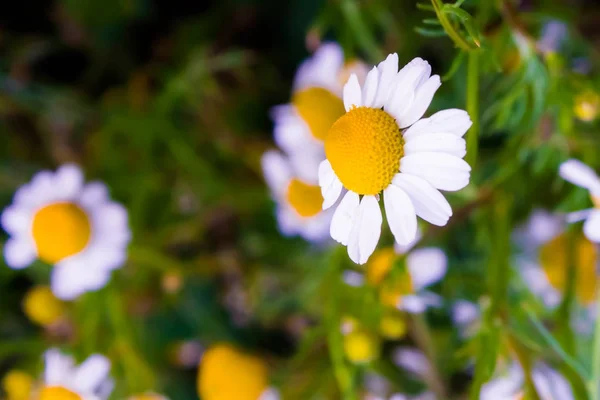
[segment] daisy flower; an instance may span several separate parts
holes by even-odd
[[[522,368],[516,363],[513,363],[494,379],[483,385],[480,395],[480,400],[519,400],[524,398],[524,391],[525,379]],[[545,364],[539,363],[534,366],[531,374],[533,382],[541,400],[572,400],[574,397],[569,384],[567,380],[559,373]]]
[[[217,344],[208,349],[204,354],[199,366],[197,382],[198,393],[203,400],[278,400],[279,396],[275,390],[268,386],[268,369],[266,363],[260,358],[243,352],[228,344]]]
[[[308,240],[315,242],[323,241],[329,238],[329,227],[332,215],[332,211],[323,211],[321,207],[323,200],[320,189],[317,183],[317,171],[320,160],[316,160],[312,155],[306,154],[302,157],[287,157],[280,152],[272,150],[265,153],[262,158],[262,166],[265,178],[277,206],[276,214],[280,231],[287,236],[299,235]]]
[[[594,208],[580,211],[572,213],[567,216],[569,222],[575,222],[581,220],[585,220],[583,231],[587,238],[593,242],[600,243],[600,178],[590,167],[575,159],[571,159],[562,163],[559,169],[559,173],[562,178],[576,185],[588,189]]]
[[[110,362],[106,357],[96,354],[87,358],[80,366],[76,367],[72,358],[63,354],[58,349],[49,349],[45,355],[45,364],[43,384],[34,398],[41,400],[52,400],[56,399],[67,400],[106,400],[112,391],[113,383],[109,376]]]
[[[106,285],[113,269],[119,268],[126,261],[126,250],[130,237],[127,219],[127,212],[123,206],[110,200],[106,186],[98,182],[85,184],[81,170],[76,165],[64,165],[55,172],[45,171],[38,172],[29,183],[24,185],[16,192],[12,204],[4,210],[1,216],[1,224],[10,237],[4,246],[4,257],[9,267],[16,269],[26,268],[37,258],[54,267],[51,276],[51,288],[56,296],[65,300],[73,299],[86,292],[100,289]]]
[[[367,69],[363,63],[359,61],[344,62],[344,55],[340,46],[335,43],[325,43],[309,58],[302,63],[298,69],[294,80],[292,98],[289,104],[281,105],[273,108],[272,113],[274,124],[274,138],[279,147],[289,154],[310,152],[318,155],[324,159],[323,141],[332,124],[345,112],[341,96],[343,86],[352,72],[360,76],[366,75]]]
[[[396,249],[390,247],[378,250],[368,262],[367,267],[366,279],[369,284],[380,288],[380,298],[383,304],[411,313],[422,313],[430,306],[437,306],[440,302],[439,297],[431,292],[427,291],[428,287],[438,282],[445,276],[447,269],[447,257],[441,249],[432,247],[413,250],[406,255],[398,254]],[[392,269],[397,262],[404,258],[405,268],[397,273],[391,274]]]
[[[66,304],[54,296],[49,286],[35,286],[27,292],[23,300],[23,310],[26,316],[33,322],[39,325],[47,327],[51,325],[55,324],[64,318],[66,313]]]
[[[462,137],[471,125],[468,114],[462,110],[452,109],[441,111],[428,118],[421,119],[441,83],[438,75],[430,76],[432,67],[425,61],[417,57],[398,72],[398,54],[392,54],[369,72],[362,90],[356,75],[352,75],[342,91],[346,113],[333,124],[325,139],[326,160],[319,165],[319,182],[324,200],[323,209],[331,208],[340,197],[343,189],[347,189],[333,216],[330,231],[332,238],[347,246],[349,256],[355,263],[364,264],[373,252],[380,238],[382,219],[379,198],[382,192],[385,211],[392,232],[399,245],[413,241],[417,231],[417,215],[435,225],[444,226],[452,214],[451,207],[439,190],[458,191],[469,183],[471,167],[462,159],[466,153],[466,144]]]

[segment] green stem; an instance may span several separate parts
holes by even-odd
[[[558,318],[560,330],[559,342],[569,355],[575,356],[575,346],[573,333],[571,328],[571,312],[575,296],[575,287],[577,276],[577,272],[575,264],[576,257],[575,238],[575,233],[571,230],[567,232],[567,264],[565,267],[567,276],[566,283],[565,294],[558,310]]]
[[[327,340],[330,357],[336,379],[344,400],[358,400],[353,387],[354,375],[352,369],[346,364],[343,347],[343,336],[340,329],[341,317],[339,307],[341,280],[340,276],[346,251],[344,247],[340,246],[338,250],[334,252],[330,267],[331,271],[326,282],[328,282],[330,290],[328,294],[329,304],[327,318]]]
[[[412,335],[419,348],[421,348],[429,361],[430,367],[429,376],[426,377],[429,385],[438,399],[442,400],[447,399],[447,396],[443,380],[437,366],[436,352],[427,323],[422,314],[415,314],[411,316],[412,326]]]
[[[593,341],[592,364],[592,375],[587,384],[589,393],[591,400],[600,400],[600,317],[597,316],[596,319],[594,337]],[[597,303],[596,310],[600,309],[600,295],[596,292],[597,299]],[[597,288],[600,284],[600,278],[598,280]]]
[[[468,55],[467,78],[467,90],[466,109],[473,123],[467,135],[467,149],[466,160],[471,167],[475,167],[478,154],[479,120],[479,68],[480,64],[479,60],[480,56],[479,51],[471,51]]]
[[[371,31],[367,27],[362,18],[360,10],[355,0],[342,0],[340,4],[341,10],[351,31],[355,34],[355,39],[364,52],[367,53],[371,61],[375,62],[384,58]]]
[[[442,10],[443,5],[440,0],[432,0],[432,4],[437,16],[440,23],[448,35],[458,47],[466,51],[470,51],[474,49],[456,30],[451,22],[446,15]]]

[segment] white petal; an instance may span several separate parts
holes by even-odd
[[[61,198],[72,198],[78,195],[83,185],[84,179],[83,174],[80,168],[73,164],[62,165],[57,171],[54,178],[56,187],[61,193]]]
[[[312,86],[329,87],[334,87],[337,83],[337,75],[343,64],[344,58],[342,49],[337,43],[329,42],[321,45],[314,54],[303,62],[298,69],[294,81],[294,90],[300,90],[306,87]]]
[[[573,223],[581,221],[588,218],[588,216],[595,210],[592,208],[590,209],[580,210],[566,214],[565,218],[567,223]]]
[[[467,130],[471,127],[472,123],[467,112],[459,109],[448,109],[437,112],[431,116],[431,117],[419,120],[403,133],[403,138],[407,141],[417,136],[436,133],[448,133],[460,137],[464,136]]]
[[[374,108],[378,108],[382,107],[388,99],[391,84],[393,80],[398,72],[398,56],[396,53],[392,53],[382,62],[378,66],[378,70],[380,74],[377,93],[373,105]]]
[[[33,243],[25,238],[11,238],[6,241],[3,251],[6,264],[13,269],[21,269],[30,265],[37,258],[37,253]]]
[[[30,232],[32,221],[32,214],[25,208],[14,205],[4,209],[0,218],[3,229],[8,233],[15,236],[25,235]]]
[[[382,215],[378,202],[375,196],[363,196],[359,206],[356,218],[354,219],[348,240],[348,253],[352,261],[358,264],[364,264],[376,248],[381,233]]]
[[[109,198],[107,186],[103,183],[99,182],[91,182],[84,186],[79,200],[81,204],[85,207],[92,208],[108,201]]]
[[[417,215],[426,221],[437,226],[444,226],[452,215],[452,210],[448,202],[442,194],[429,183],[420,177],[405,173],[399,173],[393,179],[392,183],[403,189],[411,199]]]
[[[280,400],[280,396],[278,391],[274,388],[270,387],[263,392],[261,394],[258,400]]]
[[[373,67],[373,68],[367,75],[363,90],[363,105],[367,107],[371,107],[375,101],[375,97],[377,93],[378,86],[379,72],[377,67]]]
[[[405,245],[411,242],[415,239],[417,231],[417,220],[415,211],[412,203],[409,197],[400,187],[393,185],[389,185],[383,192],[385,210],[388,223],[396,241],[401,245]]]
[[[51,289],[55,296],[63,300],[72,300],[79,296],[87,291],[86,284],[87,279],[86,274],[85,265],[81,265],[75,262],[72,262],[65,260],[54,267],[51,276]]]
[[[51,348],[44,353],[45,364],[44,371],[44,383],[48,385],[55,385],[63,383],[66,380],[70,379],[73,366],[74,366],[74,362],[73,358],[63,354],[57,348]]]
[[[351,230],[358,212],[359,202],[359,195],[350,191],[345,195],[336,209],[332,218],[330,229],[330,233],[332,238],[343,245],[347,245],[350,233]]]
[[[404,148],[405,154],[409,154],[419,152],[441,152],[456,156],[456,157],[463,158],[466,153],[466,143],[464,139],[455,135],[447,133],[435,133],[437,134],[420,135],[407,140]]]
[[[293,154],[297,152],[305,152],[307,151],[314,152],[318,150],[322,150],[323,144],[312,136],[310,129],[306,123],[297,113],[294,107],[290,105],[281,105],[274,107],[271,111],[272,117],[274,121],[274,126],[273,133],[275,142],[282,150],[288,154]]]
[[[463,300],[457,300],[452,307],[452,319],[455,324],[462,326],[468,325],[478,319],[480,315],[479,309],[477,305],[469,301]]]
[[[318,175],[319,185],[321,188],[321,193],[324,199],[322,207],[325,210],[332,206],[338,199],[341,193],[343,185],[334,172],[329,161],[324,159],[319,166]]]
[[[401,117],[397,117],[397,121],[400,127],[403,128],[410,126],[421,118],[429,106],[437,89],[441,86],[440,76],[436,75],[433,75],[422,85],[416,90],[415,97],[409,109],[406,110]]]
[[[103,382],[108,376],[110,369],[110,362],[106,357],[96,354],[90,356],[78,367],[73,375],[73,382],[78,391],[87,392],[94,392]]]
[[[394,364],[407,370],[418,376],[429,376],[430,364],[425,355],[419,350],[407,347],[398,347],[392,354],[392,359]]]
[[[445,276],[447,269],[447,258],[444,252],[438,248],[422,248],[411,251],[407,257],[407,267],[412,279],[415,291],[419,291],[424,288],[439,281]]]
[[[600,210],[593,210],[585,222],[583,227],[583,231],[586,237],[591,241],[596,243],[600,243]]]
[[[299,218],[295,212],[288,206],[278,206],[276,210],[277,221],[279,229],[283,235],[288,236],[293,236],[297,234],[300,226]]]
[[[265,180],[267,184],[275,195],[279,196],[283,195],[291,179],[292,174],[288,160],[278,151],[271,150],[264,153],[261,159],[261,163]]]
[[[349,286],[356,287],[360,287],[364,285],[364,280],[365,282],[364,275],[361,273],[356,271],[348,270],[344,270],[342,276],[342,281]]]
[[[347,82],[344,86],[343,91],[343,100],[346,111],[350,111],[354,107],[358,107],[362,106],[362,94],[360,85],[357,78],[356,74],[352,74]]]
[[[576,185],[587,189],[596,195],[600,195],[600,180],[594,170],[579,160],[571,159],[562,163],[559,169],[559,173],[562,178]]]
[[[424,152],[405,156],[401,160],[400,172],[406,173],[418,176],[426,180],[434,187],[441,190],[452,191],[460,190],[468,185],[470,176],[470,166],[463,160],[457,157],[442,153]]]
[[[416,97],[416,93],[419,86],[429,78],[431,72],[431,68],[428,63],[420,58],[415,58],[400,71],[392,82],[388,101],[384,105],[385,110],[397,118],[401,118],[411,105]]]
[[[427,304],[424,299],[417,295],[406,295],[401,298],[401,302],[398,308],[401,310],[411,313],[417,314],[425,312],[427,308]]]

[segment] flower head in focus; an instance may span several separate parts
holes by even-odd
[[[89,357],[79,366],[75,366],[74,359],[63,354],[58,349],[49,349],[45,355],[45,361],[43,385],[37,390],[37,400],[106,400],[112,391],[113,383],[109,376],[110,362],[106,357],[96,354]]]
[[[277,400],[278,396],[275,391],[268,386],[268,371],[266,363],[261,359],[253,355],[247,354],[228,344],[217,344],[206,350],[200,363],[197,382],[198,393],[202,399],[209,400]]]
[[[86,292],[97,290],[105,286],[111,275],[111,271],[121,266],[126,261],[126,250],[131,235],[129,230],[127,212],[123,206],[110,200],[106,186],[98,182],[85,184],[81,170],[76,165],[66,165],[59,168],[56,172],[42,171],[36,174],[30,182],[24,185],[16,192],[12,204],[3,211],[1,221],[3,228],[11,235],[4,247],[4,257],[10,268],[19,269],[27,267],[37,258],[53,266],[51,281],[51,289],[57,297],[68,300],[73,299]]]
[[[319,180],[324,200],[323,209],[331,208],[342,197],[333,216],[330,231],[332,238],[346,246],[350,257],[355,263],[364,264],[376,248],[381,233],[382,217],[379,200],[382,193],[385,211],[392,233],[399,244],[406,244],[414,240],[417,232],[417,215],[435,225],[444,226],[452,214],[451,207],[439,190],[458,191],[469,183],[471,167],[462,159],[466,153],[466,143],[462,137],[472,124],[468,115],[464,110],[452,109],[441,111],[428,118],[421,119],[441,84],[439,76],[431,74],[431,66],[425,61],[417,57],[398,72],[398,54],[390,54],[388,58],[370,71],[362,88],[356,75],[352,75],[344,89],[343,97],[346,113],[333,124],[325,139],[326,160],[319,165]],[[348,191],[342,196],[343,188]]]
[[[575,159],[571,159],[562,163],[558,172],[562,178],[576,185],[587,189],[594,207],[592,208],[572,213],[567,216],[567,220],[570,222],[585,220],[583,231],[586,237],[591,241],[596,243],[600,243],[600,178],[590,167]]]

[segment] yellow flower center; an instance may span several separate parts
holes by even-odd
[[[257,400],[268,387],[268,373],[266,364],[259,358],[243,353],[228,345],[215,345],[204,353],[199,370],[198,381],[198,389],[200,397],[204,400]]]
[[[600,96],[593,91],[587,91],[578,95],[575,99],[574,112],[577,117],[581,120],[587,122],[593,121],[597,116],[600,105]]]
[[[73,203],[65,202],[52,204],[42,208],[35,215],[33,219],[32,232],[37,248],[39,258],[45,262],[50,264],[54,264],[83,250],[89,242],[91,235],[91,226],[87,215],[80,207]]]
[[[374,359],[379,355],[380,347],[380,341],[376,336],[369,332],[362,330],[356,330],[344,336],[343,343],[344,350],[347,357],[351,362],[360,364],[368,362]]]
[[[398,256],[393,247],[388,247],[375,251],[373,255],[370,258],[367,264],[367,272],[366,274],[368,283],[372,285],[376,285],[380,284],[391,269]]]
[[[47,386],[42,389],[39,394],[39,400],[82,400],[82,398],[77,394],[63,387],[59,386]]]
[[[326,89],[317,87],[312,87],[298,92],[293,95],[292,102],[301,118],[305,121],[309,128],[313,137],[320,141],[324,141],[329,130],[333,124],[345,111],[343,103],[341,99]]]
[[[325,142],[325,151],[335,173],[347,189],[362,195],[374,195],[379,193],[391,183],[393,177],[399,172],[400,160],[403,155],[403,148],[404,142],[399,128],[394,118],[383,110],[366,107],[355,107],[337,120],[330,130]]]
[[[7,400],[30,400],[31,392],[34,382],[33,378],[28,374],[24,372],[16,370],[12,370],[2,379],[2,388],[7,397]]]
[[[23,302],[23,308],[25,313],[31,321],[43,326],[49,325],[57,321],[60,317],[64,315],[65,309],[65,304],[54,296],[51,290],[48,286],[36,286],[27,292]]]
[[[575,239],[574,250],[576,253],[575,265],[576,271],[576,294],[579,300],[584,304],[590,304],[594,299],[596,288],[597,275],[596,270],[596,265],[598,261],[598,252],[594,244],[582,235]],[[543,269],[546,274],[551,285],[563,294],[567,285],[568,263],[567,255],[568,253],[568,239],[566,234],[561,234],[544,245],[540,250],[540,262]]]
[[[387,280],[382,286],[380,290],[380,300],[383,305],[390,307],[397,307],[401,305],[403,296],[415,293],[414,292],[412,280],[410,274],[405,270],[404,270]]]
[[[595,208],[600,209],[600,196],[591,196],[591,199],[593,204]]]
[[[302,217],[312,217],[319,213],[322,209],[323,198],[319,186],[307,184],[297,179],[292,179],[287,190],[287,199],[292,208]]]
[[[402,338],[406,334],[407,328],[403,315],[399,312],[395,310],[390,310],[384,314],[380,321],[379,329],[382,336],[388,339],[395,340]]]

